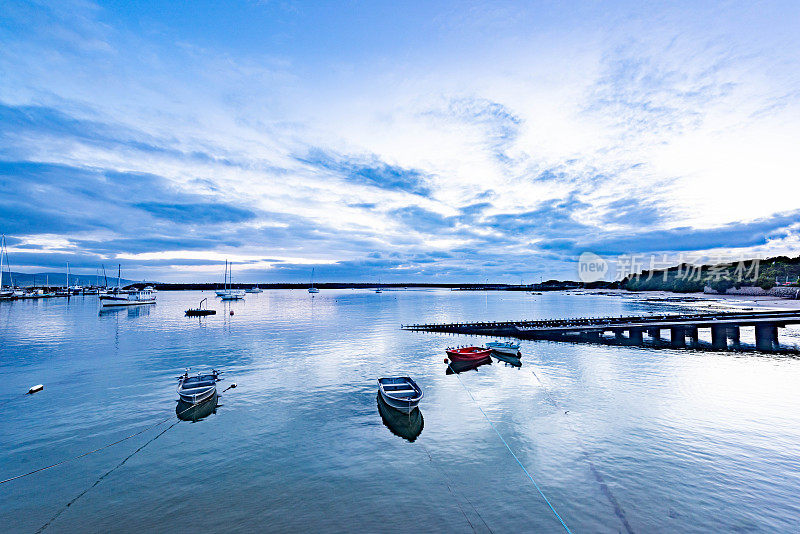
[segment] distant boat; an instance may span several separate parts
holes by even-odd
[[[20,297],[22,293],[15,290],[13,280],[12,274],[5,241],[5,237],[3,234],[0,240],[0,299],[9,300]],[[7,268],[9,285],[4,288],[3,283],[3,275],[4,257],[6,268]]]
[[[245,292],[248,293],[259,293],[263,292],[263,290],[257,286],[255,286],[252,288],[246,289]]]
[[[201,300],[199,305],[197,309],[189,309],[185,311],[185,316],[205,316],[212,315],[216,314],[216,310],[209,310],[207,307],[203,309],[203,304],[205,301],[207,306],[207,297]]]
[[[190,377],[187,371],[179,377],[179,385],[177,391],[181,401],[194,405],[201,403],[214,397],[217,393],[216,384],[219,379],[220,371],[214,370],[209,374],[200,374]]]
[[[315,287],[314,286],[314,268],[312,268],[310,286],[308,290],[308,293],[314,294],[319,293],[319,289]]]
[[[413,379],[409,377],[388,377],[386,378],[378,378],[379,392],[382,399],[387,404],[394,409],[407,414],[416,408],[423,396],[423,392]]]
[[[487,358],[491,355],[492,349],[481,347],[470,346],[472,347],[452,348],[446,349],[446,352],[451,361],[464,361],[475,362]]]
[[[127,293],[121,293],[113,295],[102,295],[99,297],[102,308],[156,304],[156,298],[152,291],[147,289],[144,289]]]
[[[486,343],[486,347],[492,349],[494,352],[508,354],[514,356],[519,356],[520,343],[508,341],[509,342],[494,341],[496,342],[492,342]]]
[[[216,291],[216,295],[220,297],[223,300],[240,300],[244,299],[245,290],[234,289],[231,287],[232,283],[232,265],[230,268],[227,260],[226,259],[224,287],[223,290]]]

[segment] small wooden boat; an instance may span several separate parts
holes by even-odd
[[[197,316],[205,316],[212,315],[216,314],[216,310],[210,310],[206,308],[203,308],[203,304],[205,301],[207,305],[207,298],[205,298],[200,301],[199,307],[196,309],[190,309],[186,310],[185,315],[194,317]]]
[[[492,349],[481,347],[469,346],[471,347],[451,348],[446,349],[446,352],[451,361],[477,361],[482,360],[490,356]]]
[[[219,379],[220,371],[214,370],[209,374],[200,374],[189,377],[188,370],[178,378],[179,384],[177,391],[182,402],[193,404],[198,404],[210,399],[215,396],[217,391],[216,384]]]
[[[517,343],[509,341],[507,342],[496,341],[492,342],[486,343],[486,347],[492,349],[495,353],[499,353],[508,354],[516,357],[519,353],[520,343]]]
[[[409,377],[386,377],[388,378],[378,378],[379,390],[381,397],[390,407],[407,414],[416,408],[423,396],[423,392],[413,379]]]

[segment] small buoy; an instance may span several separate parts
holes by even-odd
[[[230,310],[229,315],[233,316],[234,315],[234,311],[232,310]]]
[[[232,383],[229,387],[231,389],[238,387],[236,383]]]
[[[448,363],[448,358],[444,358],[443,362],[446,364]]]
[[[37,392],[42,391],[44,387],[42,384],[38,384],[40,385],[35,385],[31,387],[27,393],[28,394],[33,394]]]

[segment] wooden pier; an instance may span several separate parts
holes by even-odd
[[[647,335],[654,344],[666,344],[675,348],[695,348],[701,345],[698,333],[700,329],[710,329],[712,349],[740,348],[740,328],[753,327],[755,331],[756,349],[766,351],[779,350],[778,329],[791,324],[800,324],[800,311],[789,310],[785,311],[734,312],[613,317],[573,318],[552,320],[400,325],[404,330],[499,337],[514,337],[519,339],[583,342],[613,342],[636,345],[643,344]],[[669,340],[662,338],[661,333],[669,330]]]

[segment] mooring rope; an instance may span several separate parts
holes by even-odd
[[[481,412],[494,431],[521,468],[531,481],[536,489],[567,533],[572,534],[571,531],[532,476],[511,448],[488,416],[467,387],[460,378],[459,374],[455,371],[448,362],[448,365],[455,375],[464,389]]]
[[[69,462],[92,454],[103,450],[133,438],[163,424],[172,419],[171,415],[143,429],[118,440],[103,446],[43,467],[0,481],[0,485],[35,474],[61,465]],[[176,415],[180,415],[192,408],[198,406],[198,404],[194,404]],[[223,393],[232,388],[236,388],[236,384],[232,384],[222,391]]]
[[[90,490],[99,484],[104,479],[128,461],[132,457],[143,449],[148,445],[160,437],[182,421],[178,420],[142,445],[134,451],[113,468],[98,478],[94,483],[79,494],[64,506],[48,521],[37,530],[36,534],[40,533],[50,526],[59,516]]]
[[[587,462],[590,470],[598,483],[602,492],[609,501],[613,508],[615,514],[621,522],[623,526],[628,534],[634,534],[634,531],[628,521],[623,508],[611,491],[600,472],[596,467],[588,454],[586,446],[580,436],[580,432],[576,430],[567,417],[567,424],[570,429],[575,435],[581,449],[581,453]],[[531,371],[550,402],[557,410],[563,412],[566,416],[569,412],[563,409],[554,398],[542,380],[531,365]]]
[[[98,478],[94,483],[79,494],[64,506],[46,523],[36,531],[36,534],[40,533],[50,526],[59,516],[90,490],[96,486],[104,479],[127,462],[131,458],[150,444],[182,421],[179,419],[135,450],[114,467]],[[177,417],[188,411],[201,405],[209,401],[207,400],[200,403],[193,404],[175,415]],[[222,392],[223,393],[236,386],[236,384],[232,384]],[[166,419],[171,419],[171,415],[170,417]]]
[[[142,434],[154,428],[163,424],[172,418],[172,415],[158,422],[143,429],[118,440],[100,447],[46,466],[0,481],[0,484],[2,484],[22,478],[50,469],[108,448],[128,440],[134,437]]]
[[[445,481],[445,484],[452,495],[458,500],[457,492],[455,492],[451,486],[450,480],[443,468],[434,461],[428,448],[422,443],[421,445],[427,454],[431,463],[437,467],[442,474]],[[488,525],[480,513],[466,494],[464,494],[464,497],[489,532],[493,534],[493,530]],[[462,508],[460,503],[456,499],[456,503],[473,531],[473,532],[477,531]]]

